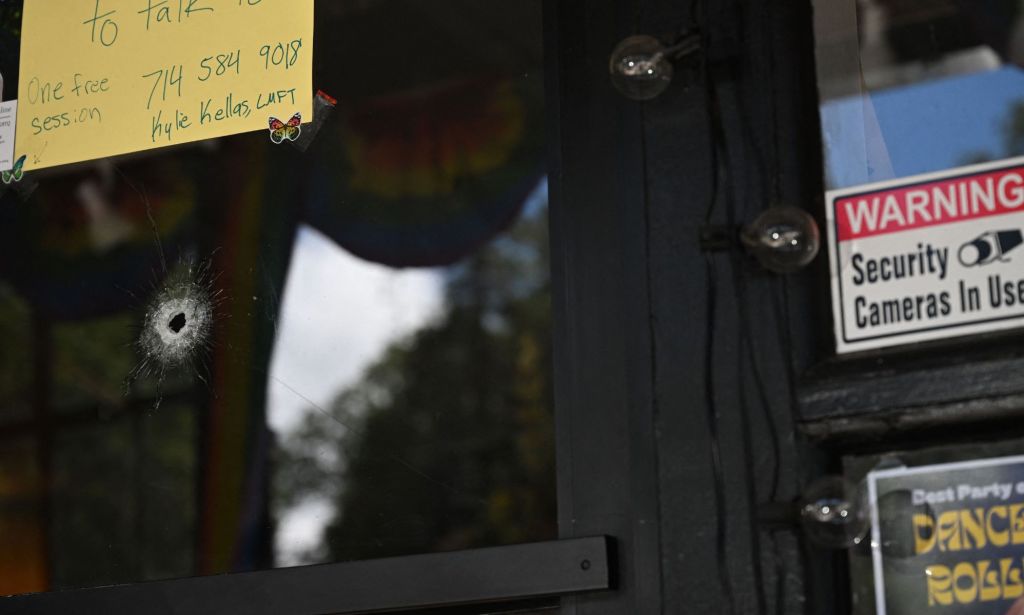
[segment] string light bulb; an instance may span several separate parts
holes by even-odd
[[[801,499],[800,508],[800,519],[805,535],[818,546],[831,549],[839,549],[850,548],[860,544],[867,535],[869,527],[869,514],[864,490],[840,476],[832,475],[823,477],[815,481],[809,486]]]
[[[805,210],[789,206],[776,206],[766,210],[742,230],[741,235],[742,244],[753,254],[765,268],[776,273],[792,273],[806,266],[813,261],[820,249],[820,233],[816,222]]]
[[[672,80],[674,70],[665,46],[657,39],[648,35],[635,35],[625,39],[616,46],[610,57],[609,67],[612,83],[617,90],[631,100],[643,101],[655,98],[667,89]]]

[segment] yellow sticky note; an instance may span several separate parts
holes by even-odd
[[[314,0],[24,0],[15,155],[27,155],[26,171],[257,130],[269,130],[272,117],[287,125],[298,113],[304,122],[312,120]]]

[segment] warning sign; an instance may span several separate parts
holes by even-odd
[[[877,614],[882,615],[1003,615],[1024,609],[1024,457],[1019,456],[907,468],[893,468],[869,473],[867,481],[872,523],[872,554]]]
[[[832,289],[838,353],[844,353],[1024,326],[1024,157],[827,193],[828,227]]]

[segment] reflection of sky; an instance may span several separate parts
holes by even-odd
[[[313,228],[303,226],[299,229],[277,325],[278,329],[267,392],[268,423],[280,436],[296,428],[307,414],[316,411],[309,402],[327,410],[336,396],[359,379],[365,369],[375,361],[391,343],[423,326],[440,312],[443,301],[443,269],[395,270],[355,258]],[[333,502],[312,498],[287,511],[278,511],[279,525],[275,540],[278,565],[303,564],[302,555],[317,546],[327,525],[334,517]],[[523,217],[530,218],[546,213],[548,183],[543,179],[524,204]]]
[[[294,428],[311,408],[310,400],[322,408],[328,408],[335,396],[358,379],[362,372],[391,341],[418,328],[439,309],[441,301],[441,280],[435,270],[412,270],[398,271],[363,261],[350,255],[320,233],[308,227],[300,227],[277,324],[278,330],[268,386],[268,419],[271,427],[282,434]]]
[[[442,299],[442,280],[436,270],[413,270],[399,271],[372,264],[353,257],[317,231],[305,226],[299,229],[277,325],[278,329],[267,392],[268,423],[279,434],[287,433],[299,425],[308,412],[316,412],[310,401],[326,410],[341,391],[358,380],[364,371],[392,341],[419,328],[439,311]],[[276,511],[280,516],[276,540],[279,564],[290,565],[302,563],[298,555],[316,546],[324,528],[333,517],[333,503],[313,498],[288,511]]]
[[[309,400],[325,409],[343,389],[357,381],[363,370],[379,357],[390,343],[420,327],[441,308],[443,297],[443,269],[419,269],[397,270],[356,259],[313,228],[302,226],[298,234],[277,325],[278,330],[268,386],[268,422],[278,433],[285,433],[298,425],[304,415],[311,410]],[[524,205],[522,217],[532,218],[547,211],[547,179],[540,182]]]
[[[827,161],[829,188],[838,188],[963,166],[979,153],[996,160],[1005,157],[1004,144],[1005,127],[1011,106],[1016,102],[1024,100],[1024,71],[1015,66],[884,90],[870,95],[870,106],[866,106],[859,96],[825,103],[821,112],[828,152]],[[868,138],[865,147],[849,147],[852,140]],[[879,143],[870,137],[880,129],[883,141]],[[877,121],[877,128],[872,130],[872,121]],[[865,165],[865,148],[868,153]]]

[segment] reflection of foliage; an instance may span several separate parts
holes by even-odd
[[[1024,101],[1018,101],[1013,105],[1008,113],[1005,123],[1005,147],[1007,156],[1015,156],[1024,155]]]
[[[22,17],[22,4],[21,0],[0,0],[0,31],[6,32],[16,37],[20,37],[20,33]]]
[[[134,317],[127,312],[110,317],[71,323],[56,323],[52,324],[53,346],[53,403],[60,411],[66,408],[76,409],[91,404],[101,403],[111,408],[120,408],[124,402],[123,377],[131,368],[132,355],[125,351],[133,331]]]
[[[28,401],[30,393],[31,375],[31,362],[26,352],[32,347],[31,331],[31,320],[28,306],[22,301],[4,284],[0,282],[0,336],[4,341],[5,347],[14,350],[9,352],[0,352],[0,421],[8,421],[24,418],[30,414]]]
[[[327,531],[325,550],[313,559],[345,560],[552,538],[555,520],[553,442],[550,405],[549,308],[546,243],[542,221],[525,220],[507,237],[481,251],[449,278],[447,311],[438,321],[388,349],[360,382],[340,394],[330,409],[332,417],[311,412],[301,430],[285,443],[278,481],[279,504],[287,506],[308,495],[333,494],[338,513]]]
[[[1003,121],[1004,152],[975,151],[968,154],[962,159],[962,164],[976,164],[1006,158],[1024,155],[1024,99],[1011,105]]]
[[[127,415],[113,421],[61,432],[57,437],[53,465],[53,514],[51,532],[56,550],[53,562],[54,588],[81,587],[182,576],[193,573],[195,517],[194,485],[196,478],[195,437],[196,428],[193,410],[187,406],[169,406],[159,413]]]

